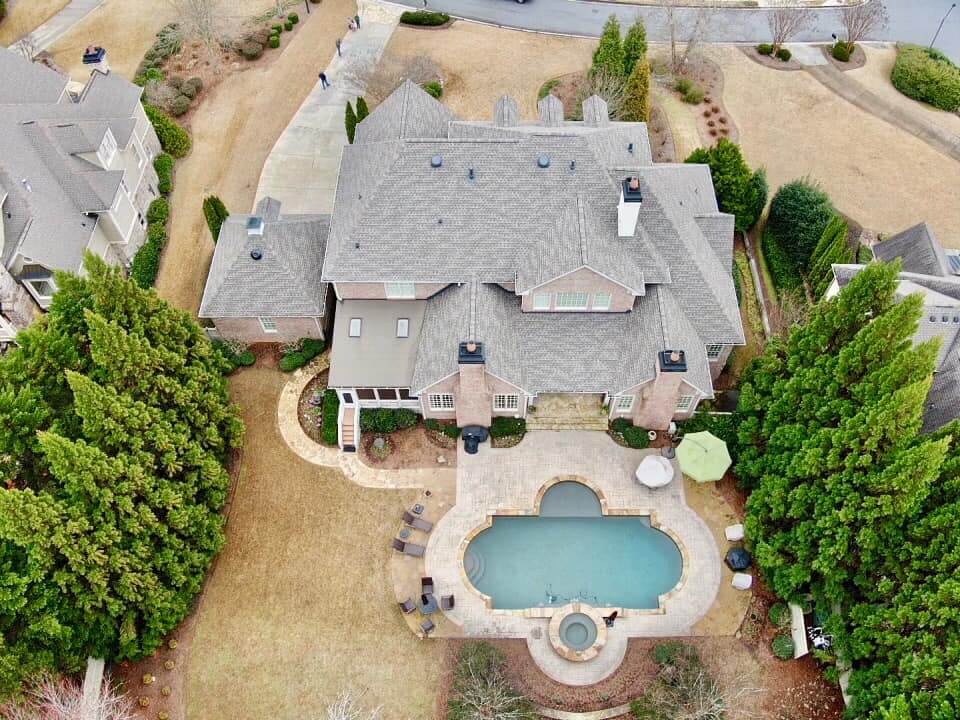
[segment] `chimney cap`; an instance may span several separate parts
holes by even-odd
[[[685,352],[681,350],[664,350],[659,353],[660,368],[661,372],[687,372],[687,365],[685,357]]]
[[[485,362],[483,350],[483,343],[472,340],[471,341],[461,342],[458,349],[458,364],[482,364]]]
[[[641,203],[643,198],[638,177],[628,177],[623,180],[622,187],[623,201],[629,203]]]

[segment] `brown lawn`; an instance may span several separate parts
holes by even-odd
[[[407,627],[396,606],[389,570],[390,551],[387,546],[403,509],[415,499],[416,491],[360,489],[336,471],[310,465],[291,453],[278,433],[276,417],[277,399],[285,377],[276,370],[258,367],[239,372],[231,382],[232,395],[241,404],[247,428],[245,448],[227,530],[228,542],[210,578],[196,617],[196,629],[187,665],[186,716],[194,720],[210,718],[293,720],[324,717],[326,704],[345,688],[363,694],[364,704],[383,707],[383,720],[423,720],[437,716],[435,705],[444,671],[444,640],[418,640]]]
[[[0,45],[7,46],[13,43],[25,34],[30,33],[67,5],[70,0],[13,0],[12,4],[8,2],[7,16],[0,23]]]

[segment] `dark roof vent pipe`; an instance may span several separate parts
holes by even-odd
[[[543,169],[548,168],[550,164],[550,159],[548,155],[539,155],[537,162],[538,166]]]
[[[253,260],[258,261],[263,258],[262,250],[258,248],[255,248],[250,251],[250,256]]]
[[[440,168],[442,165],[442,155],[438,154],[433,156],[430,161],[431,168]]]

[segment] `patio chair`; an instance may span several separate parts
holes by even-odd
[[[455,599],[453,595],[445,595],[441,597],[441,610],[448,611],[453,609],[455,604]]]
[[[427,576],[421,578],[421,594],[433,594],[434,590],[434,583],[432,577]]]
[[[399,603],[398,604],[401,610],[405,614],[409,614],[413,612],[416,608],[416,604],[412,598],[409,598]]]
[[[409,527],[429,533],[433,527],[433,523],[430,522],[415,516],[408,511],[404,511],[403,518],[404,523]]]
[[[429,635],[436,627],[434,623],[428,617],[421,622],[420,627],[425,636]]]
[[[398,538],[392,540],[392,548],[397,551],[414,557],[423,557],[425,553],[426,547],[418,544],[405,542]]]

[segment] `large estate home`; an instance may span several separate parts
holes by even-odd
[[[924,301],[924,309],[914,340],[919,343],[938,336],[941,340],[934,379],[928,395],[924,420],[924,431],[933,431],[960,417],[960,253],[944,250],[926,223],[921,223],[874,245],[873,250],[875,258],[884,261],[900,260],[902,264],[897,294],[900,298],[920,292]],[[831,298],[865,266],[857,264],[834,265],[834,280],[826,296]]]
[[[114,264],[127,266],[145,239],[147,206],[158,195],[157,179],[151,163],[161,147],[140,103],[142,88],[107,70],[94,69],[85,85],[71,83],[69,78],[42,65],[29,62],[18,53],[0,48],[0,253],[0,342],[8,341],[50,303],[55,289],[54,271],[80,271],[84,251],[88,250]]]

